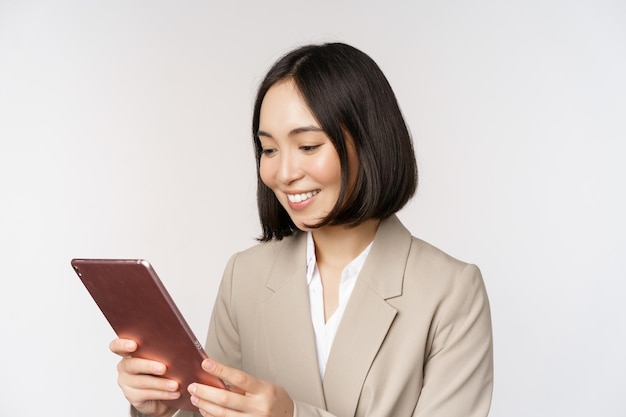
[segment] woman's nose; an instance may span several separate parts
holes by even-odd
[[[280,158],[277,175],[277,179],[284,184],[290,184],[295,181],[302,177],[302,171],[299,164],[298,159],[287,153],[283,153]]]

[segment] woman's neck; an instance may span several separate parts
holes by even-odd
[[[355,227],[337,226],[326,226],[312,231],[313,238],[315,245],[316,259],[318,263],[339,266],[344,266],[356,258],[373,240],[376,234],[380,220],[376,219],[370,219]]]

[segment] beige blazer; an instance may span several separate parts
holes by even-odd
[[[490,405],[493,381],[492,340],[489,304],[480,272],[476,266],[461,262],[411,235],[395,215],[381,223],[369,255],[359,276],[332,346],[324,379],[320,378],[306,282],[306,238],[303,232],[282,241],[261,244],[233,256],[228,263],[214,308],[206,346],[208,354],[217,360],[283,386],[296,402],[296,416],[459,417],[487,416]]]

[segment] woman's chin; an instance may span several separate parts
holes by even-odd
[[[309,223],[295,222],[294,223],[298,229],[299,230],[305,232],[309,232],[314,230],[315,229],[306,225],[310,225]]]
[[[304,232],[308,232],[313,231],[319,229],[311,226],[319,223],[322,219],[316,218],[293,218],[291,219],[298,229]]]

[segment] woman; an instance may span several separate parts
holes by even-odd
[[[211,360],[204,361],[203,370],[224,380],[232,389],[228,391],[195,383],[187,387],[203,416],[394,416],[452,417],[487,416],[490,404],[493,377],[491,324],[488,300],[478,267],[463,263],[411,235],[395,215],[416,192],[417,170],[411,139],[391,87],[377,65],[367,55],[348,45],[336,43],[301,47],[287,54],[272,67],[259,88],[254,110],[253,131],[258,173],[258,203],[263,232],[261,244],[233,256],[227,265],[213,312],[206,347]],[[160,401],[178,397],[178,384],[160,377],[166,368],[160,363],[131,357],[136,345],[133,341],[117,339],[110,344],[113,351],[123,357],[118,367],[119,382],[136,415],[169,416],[177,412]]]

